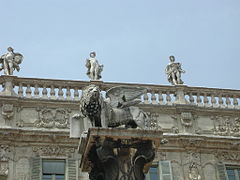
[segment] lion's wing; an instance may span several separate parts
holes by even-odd
[[[109,98],[110,98],[110,102],[113,107],[117,107],[119,103],[132,101],[133,100],[137,98],[143,94],[146,93],[146,88],[137,87],[123,86],[118,86],[110,89],[106,92],[106,97]]]

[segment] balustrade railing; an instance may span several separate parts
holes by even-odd
[[[98,81],[83,81],[61,80],[44,79],[30,78],[24,78],[12,76],[0,76],[0,96],[16,96],[22,98],[42,99],[51,100],[74,101],[79,101],[81,96],[82,90],[84,87],[90,84],[96,84],[101,88],[103,96],[107,90],[115,86],[122,86],[143,87],[147,89],[147,93],[141,96],[142,104],[161,105],[169,106],[178,104],[191,105],[202,107],[215,108],[229,108],[240,109],[239,101],[240,99],[240,90],[222,89],[215,88],[195,87],[191,87],[183,85],[173,86],[160,85],[140,84],[118,83],[114,83]]]

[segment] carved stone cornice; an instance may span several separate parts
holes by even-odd
[[[0,128],[0,140],[1,142],[5,142],[9,144],[13,144],[15,145],[28,143],[26,144],[30,145],[28,144],[45,143],[56,143],[67,145],[65,146],[70,145],[73,147],[77,147],[78,141],[78,139],[71,138],[70,140],[69,135],[69,131],[67,130],[40,130],[37,128],[18,128],[14,129],[4,128]]]
[[[47,145],[45,146],[33,146],[32,149],[34,153],[37,153],[35,154],[42,156],[40,155],[53,156],[58,156],[60,155],[67,156],[75,152],[75,149],[72,147],[66,147],[55,145],[50,145],[52,146]]]
[[[204,139],[203,138],[199,138],[195,137],[197,138],[179,138],[178,140],[179,146],[184,148],[187,149],[195,149],[199,147],[202,147],[202,145],[204,141]]]

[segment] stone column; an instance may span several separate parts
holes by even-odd
[[[3,79],[3,88],[4,88],[2,92],[0,92],[0,95],[3,96],[17,96],[17,95],[14,91],[14,89],[13,91],[14,86],[13,82],[16,77],[17,76],[3,75],[2,74],[1,79]]]

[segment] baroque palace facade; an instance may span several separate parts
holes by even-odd
[[[103,92],[115,86],[145,87],[148,91],[142,97],[138,107],[148,114],[150,119],[145,125],[145,131],[162,131],[167,143],[160,146],[156,151],[156,155],[149,172],[146,176],[147,179],[176,180],[226,180],[239,179],[240,155],[240,107],[238,103],[240,95],[240,90],[221,89],[198,87],[191,87],[183,85],[168,86],[158,85],[113,83],[98,81],[71,81],[48,79],[24,78],[13,76],[1,75],[0,80],[1,87],[0,100],[0,180],[13,180],[65,179],[67,180],[88,179],[87,173],[82,173],[79,168],[80,158],[78,147],[79,138],[74,137],[75,132],[73,127],[70,134],[70,126],[77,125],[71,124],[71,117],[79,111],[79,102],[82,88],[90,84],[96,84]],[[81,132],[88,129],[87,122],[79,122]]]
[[[120,136],[132,137],[152,135],[155,139],[155,154],[153,162],[148,165],[149,170],[146,174],[146,180],[240,180],[240,107],[239,102],[240,90],[223,89],[200,87],[191,87],[184,85],[181,79],[181,73],[184,73],[180,63],[175,63],[174,56],[169,57],[171,62],[167,67],[166,72],[171,86],[163,85],[116,83],[99,81],[103,67],[95,60],[96,53],[92,52],[87,62],[88,72],[91,81],[75,81],[51,79],[23,78],[12,75],[14,68],[18,70],[23,56],[14,52],[12,48],[8,48],[8,53],[0,58],[0,62],[3,66],[5,75],[0,76],[0,180],[89,180],[88,173],[82,171],[80,164],[84,164],[83,150],[80,141],[92,125],[83,118],[78,118],[80,100],[84,88],[90,85],[96,85],[100,89],[103,99],[110,88],[117,87],[122,87],[146,89],[142,95],[139,102],[134,108],[130,108],[134,112],[121,111],[127,115],[133,115],[137,112],[149,118],[145,122],[141,121],[141,128],[127,130],[123,128],[108,128],[101,131],[114,134],[115,137]],[[126,96],[124,95],[121,103],[117,104],[116,112],[120,112],[120,108],[126,105]],[[115,120],[124,118],[115,116]],[[94,113],[94,108],[91,106],[83,108],[92,108]],[[98,69],[92,70],[93,65]],[[134,134],[126,134],[130,132]]]

